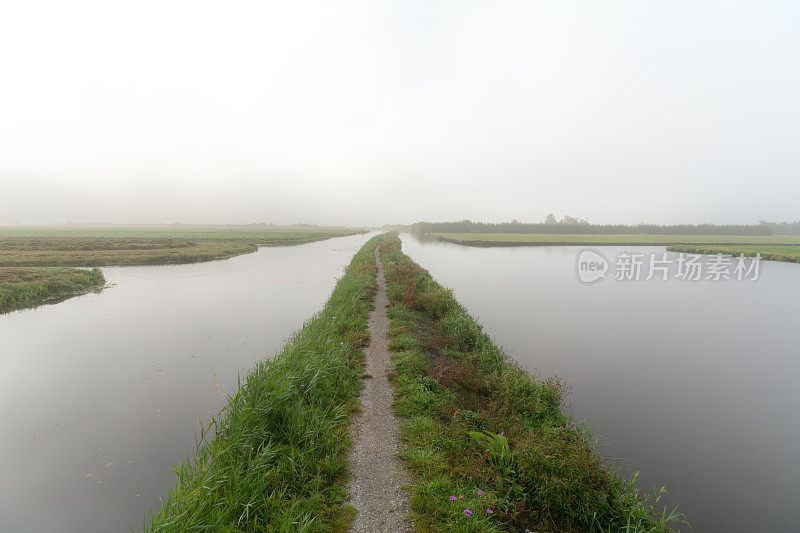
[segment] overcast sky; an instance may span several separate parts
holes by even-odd
[[[378,224],[423,220],[541,220],[551,211],[597,222],[692,222],[751,223],[763,218],[800,220],[800,2],[757,1],[487,2],[346,2],[53,1],[24,0],[0,6],[0,212],[25,223],[90,222],[152,222]]]

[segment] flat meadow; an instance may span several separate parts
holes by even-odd
[[[0,228],[0,313],[57,300],[102,288],[106,283],[97,267],[182,264],[224,259],[256,251],[259,246],[289,246],[366,232],[364,228],[351,228],[304,226],[281,227],[256,225],[246,226],[205,226],[172,225],[168,226],[37,226]],[[82,270],[73,267],[89,267],[95,270]]]

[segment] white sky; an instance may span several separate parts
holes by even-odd
[[[594,222],[693,222],[750,223],[762,218],[800,220],[800,2],[756,1],[503,2],[431,1],[362,2],[36,1],[0,2],[0,214],[12,214],[22,223],[83,222],[245,222],[369,224],[469,218],[476,220],[541,220],[550,212],[586,218]]]

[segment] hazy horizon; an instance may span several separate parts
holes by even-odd
[[[36,1],[6,5],[0,28],[0,215],[23,224],[83,223],[292,224],[367,226],[443,220],[542,221],[548,213],[584,218],[594,223],[750,223],[800,219],[800,100],[800,4],[792,2],[550,3],[486,2],[300,2],[294,3],[232,2],[219,7],[184,1],[122,5],[96,1]]]

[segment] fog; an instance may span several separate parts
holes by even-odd
[[[752,223],[762,219],[797,219],[800,202],[800,36],[800,4],[793,2],[317,2],[34,2],[6,2],[0,11],[0,212],[5,220],[29,224],[66,222],[309,223],[358,225],[469,218],[479,220],[542,220],[550,212],[581,217],[597,223],[684,222]]]

